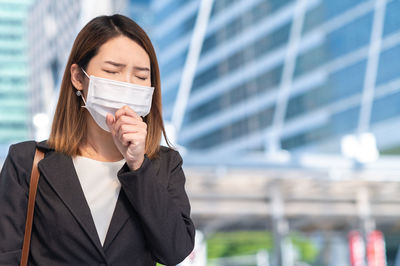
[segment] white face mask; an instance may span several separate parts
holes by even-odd
[[[86,102],[82,95],[81,96],[85,104],[85,108],[89,111],[97,124],[106,131],[110,132],[106,123],[106,114],[109,113],[114,115],[117,110],[126,105],[133,109],[138,115],[144,117],[150,112],[154,87],[150,87],[124,82],[117,81],[104,78],[96,77],[92,75],[89,77],[87,73],[82,68],[82,70],[89,79],[88,92]]]

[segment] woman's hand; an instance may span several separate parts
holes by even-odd
[[[146,136],[147,136],[147,125],[139,115],[134,112],[129,106],[124,106],[116,112],[114,118],[111,114],[107,114],[106,122],[112,134],[114,142],[118,149],[124,157],[130,169],[133,170],[139,169],[144,160]]]

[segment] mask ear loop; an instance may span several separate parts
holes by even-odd
[[[81,92],[82,91],[77,90],[76,93],[77,96],[79,97],[80,96],[85,104],[86,105],[86,102]],[[81,106],[81,107],[85,107],[86,106]]]
[[[81,106],[81,107],[86,108],[86,101],[85,100],[80,90],[78,90],[77,89],[76,94],[79,98],[79,95],[82,99],[85,105],[85,106]],[[90,78],[83,68],[80,69],[84,72],[84,73],[89,79],[90,81]]]
[[[88,78],[90,79],[90,77],[89,76],[83,68],[81,68],[81,69]]]

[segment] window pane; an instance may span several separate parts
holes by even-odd
[[[394,0],[396,1],[392,1],[387,5],[386,10],[384,29],[383,35],[386,36],[395,32],[396,31],[400,30],[400,17],[399,13],[400,7],[400,1],[398,0]]]
[[[385,51],[381,52],[376,84],[379,85],[400,77],[400,45]]]

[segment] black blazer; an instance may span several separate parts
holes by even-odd
[[[177,151],[161,146],[158,159],[151,160],[146,156],[141,168],[131,172],[125,163],[118,173],[121,189],[114,213],[106,237],[104,246],[101,245],[91,214],[73,164],[71,157],[55,151],[47,146],[46,142],[37,143],[30,141],[17,144],[11,146],[0,175],[0,265],[19,265],[25,224],[31,168],[36,146],[45,153],[45,157],[38,165],[41,174],[39,182],[33,224],[29,265],[140,265],[155,265],[156,261],[168,265],[174,265],[182,261],[193,249],[195,231],[190,216],[190,205],[184,189],[185,177],[181,167],[182,159]]]

